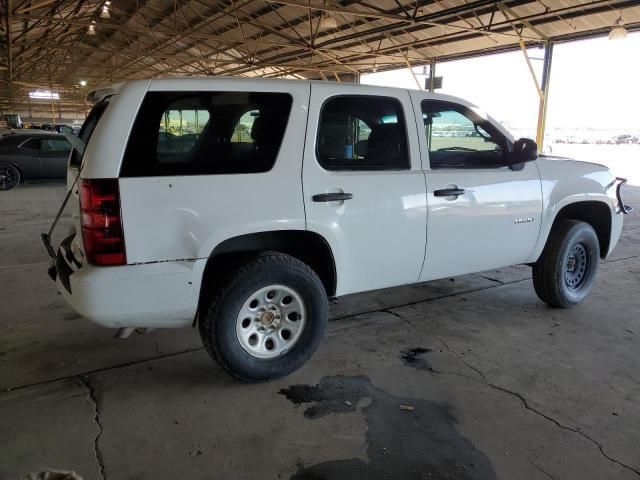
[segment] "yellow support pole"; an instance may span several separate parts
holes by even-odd
[[[539,152],[542,153],[544,145],[544,138],[546,123],[546,119],[549,91],[550,76],[553,50],[553,43],[550,42],[545,45],[545,50],[542,76],[541,95],[539,105],[537,129],[536,136],[536,140]]]

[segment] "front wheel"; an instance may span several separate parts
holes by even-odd
[[[9,190],[17,186],[20,182],[21,178],[19,170],[13,165],[9,163],[4,162],[0,162],[0,190]]]
[[[302,366],[317,349],[325,330],[328,314],[327,297],[322,283],[315,272],[304,263],[288,255],[274,252],[261,254],[240,267],[217,293],[201,316],[199,322],[200,335],[207,351],[226,372],[243,381],[263,381],[287,375]]]
[[[590,292],[596,277],[600,253],[598,239],[595,231],[589,224],[575,220],[563,220],[552,229],[548,243],[541,257],[534,265],[532,270],[534,287],[539,298],[551,306],[565,308],[582,302]]]

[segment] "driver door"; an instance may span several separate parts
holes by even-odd
[[[432,99],[420,92],[411,92],[421,131],[420,140],[423,146],[423,169],[426,177],[428,218],[426,257],[420,280],[424,281],[491,269],[525,262],[533,250],[538,239],[542,209],[541,185],[536,162],[528,162],[517,172],[507,166],[506,155],[512,144],[496,125],[477,109],[455,102]]]

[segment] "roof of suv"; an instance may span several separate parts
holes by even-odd
[[[87,101],[95,103],[108,96],[120,93],[128,85],[134,83],[147,83],[148,87],[152,87],[154,83],[160,83],[164,84],[168,83],[178,85],[184,88],[190,84],[195,85],[202,84],[203,80],[214,82],[242,81],[243,82],[278,85],[287,84],[311,84],[323,85],[332,84],[340,88],[351,89],[369,88],[382,89],[392,91],[403,91],[412,90],[419,91],[418,89],[394,87],[342,82],[342,83],[317,80],[275,79],[274,78],[218,76],[193,76],[191,77],[160,77],[144,80],[134,80],[107,86],[103,86],[90,91],[87,95]],[[426,91],[421,91],[435,99],[462,101],[465,105],[469,103],[462,99],[445,94],[437,93]]]

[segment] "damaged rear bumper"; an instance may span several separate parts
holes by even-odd
[[[61,294],[74,310],[87,319],[102,326],[112,328],[132,327],[137,328],[171,328],[191,325],[196,312],[200,287],[200,279],[207,260],[165,262],[111,267],[98,267],[86,264],[82,265],[72,256],[70,247],[73,236],[64,240],[58,251],[49,273],[56,283]]]

